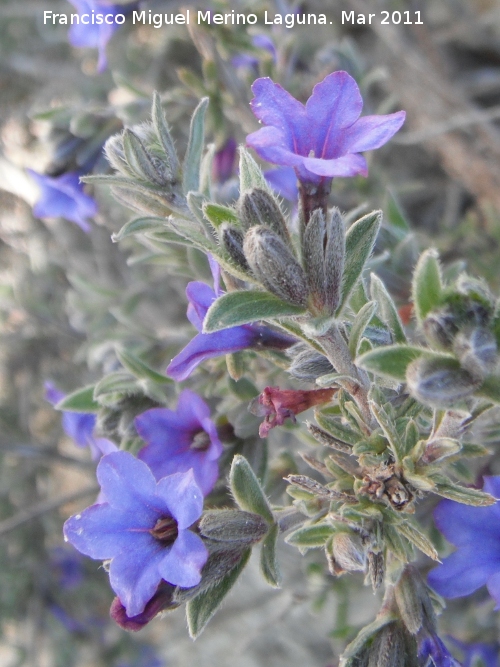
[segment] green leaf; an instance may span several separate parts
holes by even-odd
[[[463,487],[452,482],[443,475],[431,475],[436,484],[433,492],[438,495],[463,504],[474,506],[489,506],[495,503],[496,499],[486,492],[473,488]]]
[[[194,639],[199,636],[219,607],[228,593],[236,582],[247,562],[252,550],[247,548],[238,564],[223,577],[216,585],[201,593],[187,603],[186,608],[186,614],[190,637]]]
[[[386,217],[391,226],[398,230],[400,238],[404,238],[410,230],[410,226],[402,210],[399,202],[393,192],[389,191],[388,194],[386,206],[384,208],[386,212]]]
[[[273,525],[265,539],[263,541],[261,547],[261,554],[260,562],[261,572],[267,582],[274,587],[279,587],[281,583],[281,576],[276,556],[276,547],[279,534],[279,525]]]
[[[123,147],[127,163],[133,172],[137,175],[139,179],[144,180],[149,183],[159,185],[159,175],[156,170],[150,157],[139,138],[131,130],[126,128],[123,132]]]
[[[397,432],[395,425],[383,407],[369,400],[370,408],[389,443],[390,448],[394,456],[396,463],[400,464],[405,453],[405,449]]]
[[[352,225],[347,232],[346,237],[344,274],[343,278],[341,302],[337,311],[337,315],[339,315],[349,300],[350,295],[362,273],[366,262],[371,255],[380,226],[382,215],[381,211],[374,211],[361,218]]]
[[[315,414],[315,418],[319,426],[328,432],[340,441],[353,446],[357,444],[361,437],[361,435],[341,424],[339,416],[335,417],[324,412],[317,411]]]
[[[65,411],[84,413],[94,413],[98,411],[100,406],[94,399],[94,385],[90,385],[77,390],[69,394],[58,403],[55,405],[55,409]]]
[[[411,548],[409,548],[399,533],[397,528],[386,523],[384,526],[384,538],[387,546],[392,552],[401,562],[406,563],[411,560]]]
[[[377,310],[377,303],[374,301],[370,301],[360,308],[353,322],[349,337],[349,350],[353,358],[356,357],[359,343],[368,324]]]
[[[391,331],[394,337],[395,343],[406,343],[407,341],[405,332],[395,304],[379,277],[371,273],[371,298],[379,304],[379,314],[381,318]]]
[[[405,381],[407,368],[411,362],[422,356],[451,359],[451,356],[437,354],[426,348],[408,345],[391,345],[376,348],[362,355],[356,359],[356,364],[366,370],[390,379],[395,379],[401,382]]]
[[[476,390],[475,395],[486,399],[496,404],[500,404],[500,377],[492,375],[486,378],[482,385]]]
[[[208,237],[202,232],[197,224],[183,219],[174,218],[170,218],[169,223],[176,233],[187,240],[196,247],[206,252],[213,252],[219,250],[214,240]]]
[[[112,234],[111,238],[113,242],[117,242],[127,237],[137,234],[154,231],[164,231],[167,225],[166,224],[165,219],[157,217],[145,217],[132,220],[128,222],[121,228],[119,232]]]
[[[261,320],[295,316],[305,312],[302,307],[289,304],[266,292],[249,290],[248,291],[232,292],[219,297],[210,307],[204,321],[204,333],[210,333],[232,327]]]
[[[241,224],[236,213],[232,208],[218,204],[210,203],[205,203],[203,207],[203,212],[205,216],[216,229],[225,222],[238,226]]]
[[[157,372],[147,365],[138,357],[125,349],[115,351],[121,364],[136,377],[140,379],[146,379],[160,385],[173,383],[172,379],[164,375]]]
[[[438,560],[438,554],[428,537],[421,532],[407,519],[405,521],[398,524],[396,529],[417,548],[433,560]]]
[[[162,147],[166,157],[168,166],[173,176],[176,176],[179,166],[175,148],[161,104],[160,96],[155,90],[153,97],[152,116],[153,126],[159,141]]]
[[[412,298],[414,303],[415,311],[420,326],[428,313],[441,305],[443,288],[442,284],[441,273],[437,251],[433,249],[429,249],[420,256],[414,271],[412,285]]]
[[[243,194],[249,190],[256,188],[264,189],[267,192],[272,195],[273,194],[260,168],[247,149],[241,146],[239,150],[240,156],[239,164],[240,174],[240,193]]]
[[[269,524],[274,524],[274,519],[271,508],[258,479],[246,459],[240,455],[235,455],[231,467],[229,480],[232,493],[234,498],[241,509],[261,515]]]
[[[285,538],[285,542],[294,546],[307,549],[324,547],[325,543],[335,531],[332,525],[328,523],[320,523],[300,528],[291,533]]]
[[[190,130],[188,145],[183,166],[183,189],[184,193],[195,192],[199,191],[199,183],[201,163],[204,146],[204,126],[205,116],[209,101],[209,98],[203,98],[196,108],[191,119]]]
[[[98,382],[95,387],[93,397],[96,399],[103,395],[111,393],[122,393],[128,395],[133,395],[142,392],[136,378],[126,372],[118,371],[107,375]]]
[[[386,625],[396,620],[397,620],[395,614],[386,612],[376,617],[376,619],[364,627],[348,645],[342,654],[340,664],[341,666],[345,665],[348,660],[360,652],[368,641],[381,629]]]

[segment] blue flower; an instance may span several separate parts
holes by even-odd
[[[294,203],[297,202],[299,192],[297,185],[297,177],[295,171],[290,167],[282,167],[274,169],[266,170],[263,174],[267,182],[278,195]]]
[[[96,215],[98,209],[96,201],[84,192],[83,186],[79,181],[81,174],[76,172],[68,172],[56,177],[38,174],[29,168],[27,171],[37,183],[41,190],[40,197],[33,208],[33,213],[36,217],[45,218],[63,217],[78,225],[83,231],[88,233],[91,228],[88,220]]]
[[[96,424],[96,416],[91,413],[83,413],[68,411],[62,411],[62,427],[67,436],[72,439],[78,447],[89,447],[91,454],[93,460],[98,460],[103,454],[107,454],[117,450],[117,446],[111,441],[105,438],[99,438],[94,435],[94,431]],[[58,389],[50,382],[45,382],[45,397],[48,402],[55,406],[65,397],[64,393]]]
[[[82,553],[98,560],[109,560],[110,585],[120,599],[129,618],[140,614],[154,595],[162,579],[173,585],[189,588],[201,582],[201,570],[209,555],[200,537],[188,529],[200,518],[203,508],[203,495],[196,483],[192,471],[170,475],[157,482],[148,466],[128,452],[118,451],[102,457],[97,469],[97,477],[107,502],[96,504],[67,520],[64,526],[64,537]]]
[[[98,48],[99,55],[97,68],[99,72],[103,72],[107,68],[106,49],[107,44],[116,30],[121,26],[113,20],[109,25],[104,19],[103,24],[91,23],[85,24],[81,22],[72,24],[69,33],[69,40],[72,45],[78,47],[83,47]],[[79,15],[86,14],[92,15],[92,13],[104,15],[110,15],[114,17],[118,14],[127,14],[137,7],[137,3],[113,4],[109,4],[95,0],[69,0],[78,11]]]
[[[200,396],[189,390],[184,390],[180,395],[176,411],[164,408],[153,408],[136,417],[135,424],[137,432],[148,443],[138,454],[139,459],[147,464],[157,479],[176,472],[185,472],[192,469],[196,482],[205,496],[212,490],[217,480],[219,471],[218,460],[222,452],[222,445],[219,439],[215,425],[210,418],[210,409]]]
[[[215,290],[211,288],[206,284],[198,281],[189,283],[186,289],[186,294],[189,301],[187,317],[200,333],[192,339],[182,351],[172,360],[167,369],[167,374],[178,381],[185,380],[199,364],[207,359],[228,354],[250,348],[264,347],[278,349],[285,349],[297,342],[293,338],[264,326],[252,324],[233,327],[213,333],[202,333],[203,321],[210,306],[215,299],[222,294],[218,285],[220,268],[212,259],[212,268]]]
[[[463,654],[463,667],[478,667],[479,663],[483,667],[499,667],[500,663],[500,645],[496,644],[495,645],[479,643],[466,644],[453,638],[450,638],[453,643],[458,647],[459,647]]]
[[[434,513],[435,522],[438,528],[451,543],[458,547],[456,552],[444,559],[443,563],[430,572],[428,579],[431,586],[440,594],[448,598],[462,597],[470,594],[485,585],[497,604],[496,609],[500,609],[500,507],[498,503],[488,507],[471,507],[448,500],[444,500],[437,507]],[[500,499],[500,476],[485,477],[484,490],[495,497]]]
[[[420,667],[461,667],[460,663],[454,658],[442,641],[435,633],[425,633],[423,636],[418,638],[418,658]]]
[[[300,181],[304,183],[319,183],[325,178],[367,175],[367,163],[361,152],[378,148],[384,144],[399,130],[405,119],[405,111],[385,115],[360,117],[363,103],[357,84],[347,72],[339,71],[330,74],[314,87],[312,95],[305,105],[294,98],[278,84],[267,78],[256,79],[252,87],[254,97],[251,104],[255,116],[266,126],[249,135],[246,143],[264,159],[275,164],[294,168]]]

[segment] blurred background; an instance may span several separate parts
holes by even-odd
[[[500,194],[500,4],[494,0],[342,0],[268,0],[201,3],[198,7],[257,13],[259,20],[255,26],[154,26],[124,23],[101,49],[73,45],[68,38],[68,25],[43,25],[43,10],[75,14],[75,7],[59,0],[0,0],[0,664],[10,667],[155,667],[194,664],[198,667],[332,666],[350,630],[372,618],[379,602],[361,603],[343,580],[325,585],[320,555],[298,560],[296,552],[285,546],[280,550],[285,579],[282,591],[268,589],[252,564],[202,637],[192,643],[181,611],[156,621],[137,635],[129,635],[109,621],[108,611],[112,596],[104,570],[63,543],[61,528],[66,517],[93,502],[96,493],[95,466],[88,447],[78,447],[45,396],[48,381],[65,393],[95,381],[114,367],[116,342],[132,341],[149,348],[161,368],[190,331],[185,319],[185,284],[200,268],[197,256],[145,248],[128,239],[116,245],[110,239],[133,215],[102,187],[86,187],[85,195],[97,202],[97,213],[82,221],[63,197],[62,175],[107,172],[101,148],[107,137],[126,126],[148,118],[153,90],[159,90],[181,156],[185,149],[190,116],[201,96],[211,98],[206,133],[216,155],[214,176],[220,201],[233,201],[236,191],[234,147],[258,126],[249,108],[251,82],[259,76],[271,76],[304,102],[315,83],[334,70],[345,69],[357,79],[365,100],[365,113],[384,113],[405,108],[408,119],[402,131],[370,160],[370,177],[335,181],[331,200],[344,211],[383,208],[393,220],[405,220],[411,228],[381,271],[402,308],[408,305],[410,269],[421,247],[436,246],[446,264],[484,276],[494,290],[499,288]],[[265,26],[264,12],[271,14],[325,14],[332,25]],[[124,13],[133,7],[169,14],[183,11],[186,4],[174,1],[121,2]],[[497,619],[478,593],[478,615],[493,638],[497,635]],[[342,10],[358,15],[378,14],[372,25],[341,23]],[[389,12],[391,25],[381,25],[382,11]],[[62,209],[48,210],[55,200]],[[492,427],[490,441],[499,439]]]

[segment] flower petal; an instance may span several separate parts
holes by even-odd
[[[148,546],[134,543],[130,549],[119,554],[111,561],[109,572],[110,584],[115,593],[119,596],[128,616],[132,617],[142,612],[148,602],[154,595],[162,577],[159,571],[159,565],[165,553],[166,549],[158,542],[151,538],[151,542]]]
[[[71,517],[64,523],[64,534],[67,540],[80,552],[94,559],[103,560],[112,558],[122,551],[128,551],[133,544],[142,539],[148,541],[152,539],[142,521],[134,512],[126,513],[115,509],[107,503],[93,505],[85,510],[80,514]]]
[[[254,132],[247,136],[246,145],[254,149],[260,157],[272,163],[284,166],[295,167],[301,163],[303,156],[294,150],[293,143],[291,146],[283,130],[272,127],[264,127]]]
[[[172,584],[179,586],[188,588],[197,585],[201,580],[201,570],[206,562],[208,557],[208,552],[200,537],[192,532],[187,530],[182,530],[179,534],[171,549],[164,556],[159,566],[159,570],[163,579]]]
[[[495,610],[500,610],[500,565],[498,571],[487,579],[487,585],[488,591],[495,601],[496,603]]]
[[[496,505],[485,507],[474,507],[468,506],[448,500],[442,500],[434,511],[434,519],[437,527],[452,544],[459,547],[466,547],[485,538],[489,540],[494,539],[499,540],[499,554],[500,552],[500,508]]]
[[[190,322],[201,332],[203,324],[203,321],[210,306],[216,297],[214,290],[205,283],[198,281],[193,281],[188,284],[186,288],[186,295],[189,301],[187,315]]]
[[[356,154],[349,154],[336,159],[302,158],[302,164],[308,171],[319,176],[330,177],[350,177],[358,175],[367,176],[368,170],[366,161],[363,156]]]
[[[395,113],[387,115],[380,115],[366,116],[361,118],[350,127],[346,129],[342,137],[342,152],[356,153],[379,148],[392,138],[392,137],[402,126],[405,120],[406,114],[403,110]]]
[[[280,129],[285,136],[289,146],[300,153],[300,145],[308,131],[305,107],[278,84],[274,83],[270,78],[266,77],[256,80],[252,86],[254,97],[250,103],[254,115],[264,124]]]
[[[343,153],[338,153],[339,133],[354,123],[359,117],[362,111],[363,103],[359,89],[354,79],[346,71],[338,71],[332,73],[314,87],[312,94],[305,105],[308,119],[307,130],[310,137],[315,127],[315,135],[306,154],[312,149],[316,157],[326,159],[338,157]]]
[[[144,441],[148,443],[148,447],[161,452],[162,457],[174,456],[189,449],[195,432],[199,427],[199,423],[193,415],[174,411],[166,408],[153,408],[137,416],[134,422],[138,433]],[[148,460],[140,456],[141,460]]]
[[[176,473],[163,478],[157,483],[157,495],[162,498],[167,507],[169,512],[177,521],[179,530],[181,531],[189,527],[200,517],[203,510],[203,504],[204,500],[203,495],[195,480],[193,471],[189,470],[188,472]]]
[[[430,572],[428,576],[428,583],[441,595],[448,598],[454,598],[468,595],[487,583],[488,579],[494,574],[500,571],[500,548],[497,552],[480,551],[473,545],[468,549],[463,548],[444,559],[443,563]]]
[[[160,514],[169,508],[156,495],[156,480],[147,465],[126,451],[117,451],[104,456],[97,467],[97,477],[107,502],[115,509],[133,513],[137,520],[138,524],[151,528]]]

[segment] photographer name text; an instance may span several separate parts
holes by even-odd
[[[261,18],[253,13],[239,13],[234,10],[226,13],[215,13],[209,10],[192,10],[188,9],[181,13],[154,13],[150,10],[134,11],[129,15],[121,13],[101,13],[93,10],[89,13],[75,14],[56,13],[47,9],[43,13],[43,25],[71,25],[75,24],[92,25],[121,25],[129,21],[133,24],[150,25],[156,28],[172,25],[188,25],[192,22],[199,25],[255,25],[259,23],[265,25],[282,25],[289,29],[298,26],[333,25],[334,21],[327,18],[326,14],[307,13],[272,14],[266,10]],[[377,23],[384,25],[423,25],[420,11],[381,11],[377,13],[357,13],[353,11],[342,11],[336,22],[345,25],[371,25]]]

